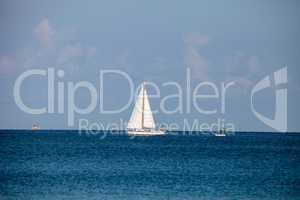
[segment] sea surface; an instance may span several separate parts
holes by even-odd
[[[284,199],[300,199],[300,134],[250,133],[238,133],[234,136],[224,137],[205,136],[197,133],[191,134],[185,133],[169,134],[165,136],[139,137],[132,138],[122,134],[114,134],[105,136],[106,132],[95,134],[80,133],[76,131],[11,131],[0,131],[0,199],[22,199],[26,200],[71,199],[126,199],[130,200],[141,199],[189,199],[235,199],[239,200],[248,199]]]

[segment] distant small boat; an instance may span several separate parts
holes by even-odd
[[[223,137],[228,136],[226,134],[222,133],[214,133],[214,136],[219,137]]]
[[[227,134],[226,129],[222,129],[218,131],[213,133],[213,135],[219,137],[223,137],[227,136]]]
[[[155,129],[155,124],[148,97],[147,92],[144,86],[144,83],[142,83],[140,91],[138,96],[131,116],[127,127],[127,133],[130,135],[152,136],[157,135],[164,135],[165,131],[161,129],[159,130]]]
[[[32,129],[33,131],[40,130],[40,128],[37,124],[33,124]]]

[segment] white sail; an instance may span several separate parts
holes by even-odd
[[[143,126],[144,128],[155,129],[155,124],[153,116],[150,105],[147,93],[145,89],[144,90],[144,110],[143,112],[144,122]]]
[[[142,119],[143,111],[142,113],[143,97],[143,85],[140,91],[138,96],[137,97],[135,105],[129,121],[127,128],[130,129],[141,129],[143,128]]]
[[[136,100],[136,104],[135,105],[130,119],[127,128],[130,129],[145,129],[143,128],[155,129],[155,125],[152,112],[151,109],[147,93],[144,87],[144,84],[142,84],[139,94]]]

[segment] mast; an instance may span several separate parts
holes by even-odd
[[[142,83],[142,128],[144,128],[144,83]]]

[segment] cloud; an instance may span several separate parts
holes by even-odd
[[[7,56],[4,56],[0,57],[0,73],[3,74],[8,74],[15,70],[16,65],[16,61],[12,58]]]
[[[184,36],[184,42],[185,44],[191,46],[189,45],[194,46],[200,46],[205,45],[209,43],[210,39],[208,36],[195,33],[189,33]]]
[[[230,81],[234,81],[238,87],[239,86],[242,89],[247,89],[251,87],[253,85],[253,81],[249,80],[248,78],[242,77],[233,77],[229,78]],[[247,92],[245,90],[243,91]]]
[[[231,55],[225,57],[225,63],[226,71],[231,75],[240,75],[251,76],[260,71],[260,64],[259,60],[257,56],[249,56],[239,51],[240,52],[236,52]]]
[[[250,57],[247,62],[249,69],[250,73],[256,73],[260,71],[260,64],[259,60],[257,56],[250,56]]]
[[[207,45],[209,45],[211,41],[211,38],[205,35],[194,33],[189,33],[184,36],[183,41],[185,46],[184,51],[184,66],[190,68],[192,78],[201,81],[234,81],[244,92],[248,89],[255,83],[254,81],[261,70],[260,62],[258,57],[253,55],[249,56],[239,51],[225,57],[223,64],[220,64],[223,66],[216,65],[217,62],[213,60],[209,60],[201,53]]]
[[[210,79],[208,73],[209,63],[208,65],[208,60],[203,56],[200,53],[197,49],[197,47],[201,47],[206,45],[209,43],[210,39],[208,36],[192,33],[188,34],[186,34],[183,39],[185,45],[184,60],[184,65],[189,68],[191,69],[192,78],[204,80],[206,80]]]
[[[53,41],[53,37],[55,33],[55,30],[51,26],[48,19],[44,19],[34,28],[34,32],[33,30],[35,36],[43,46],[47,47],[51,46],[51,45]]]
[[[62,47],[59,52],[57,56],[57,65],[62,65],[69,62],[73,61],[74,59],[83,58],[89,59],[93,57],[96,54],[97,50],[95,47],[85,46],[83,46],[79,43],[75,44],[70,44]]]
[[[202,56],[197,51],[194,47],[188,46],[190,47],[186,47],[184,59],[185,66],[191,69],[192,77],[198,79],[205,80],[209,79],[208,72],[208,61]]]
[[[254,83],[253,79],[254,80],[256,79],[256,75],[261,71],[259,58],[256,56],[248,56],[241,52],[236,52],[229,56],[226,56],[224,63],[226,68],[227,80],[233,81],[237,83],[241,88],[246,89],[250,88]]]
[[[82,47],[78,44],[76,45],[68,45],[62,48],[62,49],[57,59],[58,64],[63,64],[74,58],[82,57],[84,55],[84,51]]]
[[[37,40],[41,46],[27,45],[18,57],[22,66],[29,68],[36,67],[34,68],[43,67],[55,67],[62,68],[66,70],[70,70],[72,73],[76,71],[80,70],[80,68],[88,64],[91,64],[97,51],[95,47],[88,45],[84,44],[78,37],[78,32],[76,29],[68,27],[61,29],[54,29],[50,20],[44,17],[33,29],[34,36],[34,40]]]
[[[97,50],[95,47],[88,47],[86,51],[87,52],[87,56],[90,57],[92,57],[96,54]]]

